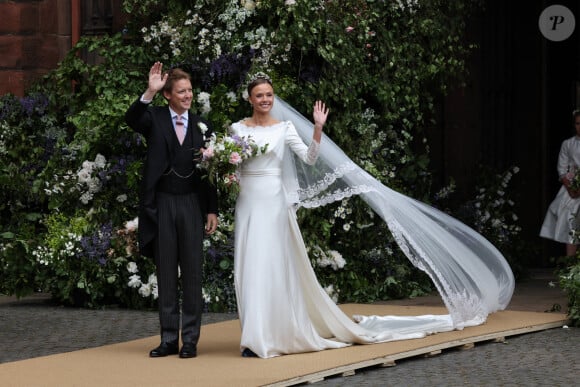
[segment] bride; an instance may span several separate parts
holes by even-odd
[[[252,137],[260,146],[269,145],[263,155],[245,160],[240,169],[240,190],[235,209],[235,234],[234,279],[242,334],[240,346],[242,356],[267,358],[288,354],[344,347],[354,344],[365,344],[423,337],[428,334],[462,328],[484,323],[489,313],[505,308],[510,301],[514,285],[513,274],[500,252],[479,234],[453,218],[422,203],[389,189],[358,167],[322,132],[329,111],[323,102],[316,101],[313,113],[314,125],[275,96],[271,80],[266,74],[259,73],[251,79],[247,89],[253,112],[252,116],[232,125],[232,134]],[[301,207],[316,207],[357,194],[385,221],[402,250],[414,265],[426,272],[432,279],[449,311],[448,315],[408,316],[354,316],[354,321],[343,313],[319,284],[310,263],[296,218],[296,208]]]

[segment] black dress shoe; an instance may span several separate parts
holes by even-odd
[[[253,351],[248,348],[245,348],[242,353],[242,357],[258,357]]]
[[[180,351],[179,352],[179,357],[182,358],[195,358],[197,355],[197,350],[195,345],[191,343],[184,343]]]
[[[164,357],[169,355],[173,355],[178,353],[178,345],[173,343],[170,343],[162,342],[158,347],[150,351],[149,356],[152,357]]]

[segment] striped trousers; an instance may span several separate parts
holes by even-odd
[[[188,194],[181,194],[157,193],[158,225],[157,239],[155,245],[155,261],[157,270],[159,313],[161,332],[161,342],[178,343],[181,319],[181,338],[183,343],[190,343],[197,345],[200,332],[202,309],[202,263],[204,224],[200,208],[198,196],[194,193]]]

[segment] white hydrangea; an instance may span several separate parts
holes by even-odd
[[[129,279],[128,286],[131,288],[137,288],[141,286],[142,284],[140,276],[137,274],[135,274],[129,277]]]
[[[142,284],[138,291],[138,292],[141,296],[146,298],[152,295],[152,289],[150,285],[148,284]]]
[[[210,94],[206,92],[200,92],[198,95],[197,101],[200,105],[201,111],[204,115],[210,112],[211,110],[210,98]]]
[[[202,288],[202,297],[205,303],[210,303],[211,301],[211,295],[207,292],[205,288]]]
[[[125,230],[132,232],[136,231],[138,228],[138,217],[137,217],[133,219],[133,220],[125,222]]]
[[[338,294],[339,292],[337,288],[336,290],[332,284],[325,287],[324,288],[325,291],[332,300],[336,303],[338,302]]]
[[[137,273],[139,271],[138,268],[137,264],[134,262],[129,262],[127,265],[127,269],[129,273]]]
[[[326,267],[330,266],[335,271],[343,268],[347,264],[343,257],[338,251],[334,250],[329,250],[328,252],[324,252],[318,245],[314,247],[315,250],[314,255],[317,256],[316,263],[319,267]]]

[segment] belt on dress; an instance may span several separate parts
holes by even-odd
[[[262,169],[260,170],[242,170],[241,175],[244,176],[277,176],[281,175],[281,169]]]

